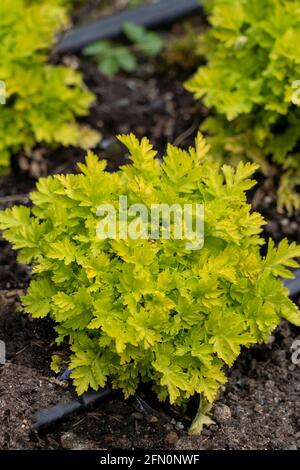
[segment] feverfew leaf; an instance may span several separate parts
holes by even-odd
[[[300,257],[300,247],[293,243],[289,245],[287,239],[282,240],[276,249],[274,243],[271,239],[269,242],[267,255],[264,264],[264,268],[271,271],[275,276],[280,276],[286,278],[292,278],[294,277],[292,273],[288,268],[296,268],[300,265],[293,259],[296,257]]]
[[[220,312],[214,311],[206,323],[207,332],[212,335],[210,342],[213,346],[213,350],[218,356],[220,358],[224,360],[226,364],[231,365],[239,354],[241,345],[245,345],[248,346],[256,341],[251,334],[246,331],[246,325],[241,316],[236,313],[234,317],[227,311]]]
[[[35,318],[43,318],[50,314],[51,310],[51,300],[52,296],[55,291],[50,281],[46,278],[42,278],[37,281],[32,281],[27,295],[22,298],[22,302],[27,312],[31,314]]]

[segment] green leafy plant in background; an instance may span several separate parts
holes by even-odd
[[[297,306],[288,298],[288,291],[277,277],[293,277],[289,269],[299,266],[292,258],[300,256],[300,247],[283,240],[277,248],[269,241],[266,257],[261,257],[260,248],[265,242],[260,236],[264,220],[258,213],[252,212],[245,193],[256,183],[250,178],[258,165],[240,162],[236,170],[227,165],[221,166],[207,157],[208,148],[200,133],[194,147],[186,151],[169,145],[161,164],[148,139],[139,140],[132,135],[118,137],[129,150],[131,164],[122,167],[115,173],[105,172],[106,164],[89,151],[85,164],[79,164],[81,174],[58,175],[40,179],[36,191],[31,194],[33,209],[18,205],[0,213],[0,228],[4,230],[3,236],[18,250],[20,262],[33,264],[33,279],[27,294],[22,300],[25,311],[35,318],[51,317],[56,324],[57,342],[69,341],[71,353],[68,365],[78,393],[82,394],[90,387],[97,390],[109,382],[113,387],[122,389],[127,397],[134,394],[140,382],[149,382],[160,399],[181,405],[195,394],[201,395],[201,406],[190,431],[197,432],[210,420],[203,415],[215,398],[221,384],[226,382],[224,365],[231,366],[240,353],[241,347],[266,342],[282,317],[300,326],[300,316]],[[197,203],[205,205],[205,244],[201,250],[187,251],[185,239],[99,239],[96,233],[99,222],[97,211],[100,204],[112,204],[118,213],[120,195],[127,196],[129,205],[141,202],[149,208],[154,204],[174,204]],[[53,364],[56,370],[58,366],[56,357]]]
[[[300,79],[300,0],[206,0],[205,5],[211,27],[200,39],[200,51],[207,57],[207,65],[200,67],[196,74],[184,85],[198,99],[203,98],[206,105],[215,111],[204,123],[202,129],[208,133],[214,154],[222,158],[230,156],[237,161],[246,158],[259,162],[266,176],[270,171],[270,161],[284,169],[279,192],[279,208],[285,207],[290,211],[300,207],[300,198],[294,189],[300,180],[300,117],[299,100],[294,99],[297,93],[294,87],[296,81]]]
[[[1,0],[0,11],[0,79],[6,84],[6,104],[0,107],[0,171],[8,167],[11,155],[22,149],[30,150],[39,144],[52,146],[69,145],[80,146],[90,149],[99,139],[99,135],[88,127],[76,123],[75,117],[87,115],[89,107],[94,99],[93,95],[85,87],[80,73],[70,68],[59,65],[52,65],[47,62],[49,51],[54,43],[57,33],[68,25],[67,6],[71,2],[63,0],[49,0],[45,2],[34,0]]]
[[[122,70],[130,73],[136,70],[138,64],[136,56],[136,53],[141,53],[148,56],[156,56],[161,52],[164,43],[161,37],[156,33],[148,30],[143,27],[130,22],[126,22],[123,27],[123,31],[125,36],[132,44],[129,46],[111,41],[105,40],[96,42],[86,47],[83,51],[84,55],[96,57],[99,69],[105,74],[112,77]]]

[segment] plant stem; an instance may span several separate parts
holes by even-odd
[[[202,394],[199,397],[199,407],[196,415],[193,421],[189,430],[189,433],[192,434],[197,435],[201,434],[204,425],[210,426],[208,425],[214,424],[214,422],[208,415],[211,409],[212,405],[206,400]]]

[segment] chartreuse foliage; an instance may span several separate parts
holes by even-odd
[[[208,134],[215,155],[229,157],[235,156],[237,161],[245,157],[260,163],[264,172],[268,174],[268,159],[282,166],[286,171],[279,194],[279,206],[286,206],[289,211],[300,207],[300,197],[292,190],[300,180],[300,123],[299,94],[293,86],[300,88],[300,64],[300,0],[206,0],[205,4],[211,27],[200,39],[200,52],[207,57],[207,65],[200,67],[195,75],[184,86],[198,98],[203,98],[206,105],[215,109],[216,113],[205,121],[203,128]]]
[[[68,24],[67,7],[70,1],[66,0],[1,0],[0,5],[0,80],[5,82],[7,95],[6,104],[0,107],[0,171],[9,165],[9,156],[23,148],[29,150],[39,143],[54,146],[61,145],[75,145],[90,148],[99,138],[98,133],[76,123],[75,117],[87,115],[89,107],[93,100],[93,96],[84,87],[81,74],[68,67],[59,65],[55,66],[47,63],[47,57],[55,39],[56,34]]]
[[[0,213],[0,225],[5,237],[19,253],[19,261],[33,264],[33,278],[28,293],[23,299],[24,310],[36,318],[49,316],[56,322],[57,342],[69,341],[72,351],[68,366],[79,395],[89,388],[99,389],[109,380],[114,387],[122,389],[127,397],[135,392],[139,382],[150,382],[160,399],[180,404],[195,394],[201,394],[207,402],[213,402],[221,384],[225,383],[224,364],[231,366],[244,346],[265,342],[282,317],[300,326],[300,312],[288,297],[288,291],[277,277],[293,277],[288,268],[298,266],[292,258],[300,256],[300,247],[283,240],[277,249],[270,240],[266,257],[260,256],[260,247],[264,242],[260,235],[264,221],[258,213],[252,212],[246,200],[246,191],[255,184],[251,177],[258,166],[252,163],[240,163],[236,170],[227,165],[221,166],[207,157],[208,147],[199,133],[195,147],[185,151],[169,145],[162,163],[155,158],[156,154],[146,137],[140,142],[132,135],[118,137],[129,150],[131,163],[113,174],[105,171],[106,164],[90,152],[78,175],[58,175],[40,179],[31,197],[33,208],[16,206]],[[197,203],[205,204],[205,244],[201,250],[188,251],[184,240],[146,239],[99,239],[95,232],[100,221],[96,211],[100,204],[113,204],[118,211],[119,195],[128,196],[128,206],[134,203],[152,204]]]

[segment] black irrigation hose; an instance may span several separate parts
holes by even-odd
[[[93,391],[89,391],[85,393],[80,397],[68,403],[60,403],[49,408],[38,411],[34,416],[32,427],[32,430],[39,431],[58,423],[64,419],[67,418],[73,414],[95,406],[108,396],[112,394],[112,389],[108,387],[97,392]],[[160,416],[159,412],[157,411],[141,398],[140,396],[136,395],[135,397],[140,411],[146,415]]]
[[[147,27],[154,28],[164,24],[169,23],[183,17],[189,16],[201,10],[201,0],[161,0],[156,3],[126,10],[106,18],[98,20],[86,25],[77,27],[67,32],[60,43],[56,47],[56,52],[78,51],[87,45],[98,40],[109,39],[119,36],[122,32],[124,22],[129,21]]]
[[[32,426],[32,430],[39,431],[59,422],[65,418],[76,412],[78,412],[96,404],[112,393],[112,389],[108,387],[98,392],[90,391],[85,393],[79,398],[68,403],[60,403],[52,407],[38,411],[34,416],[34,421]]]

